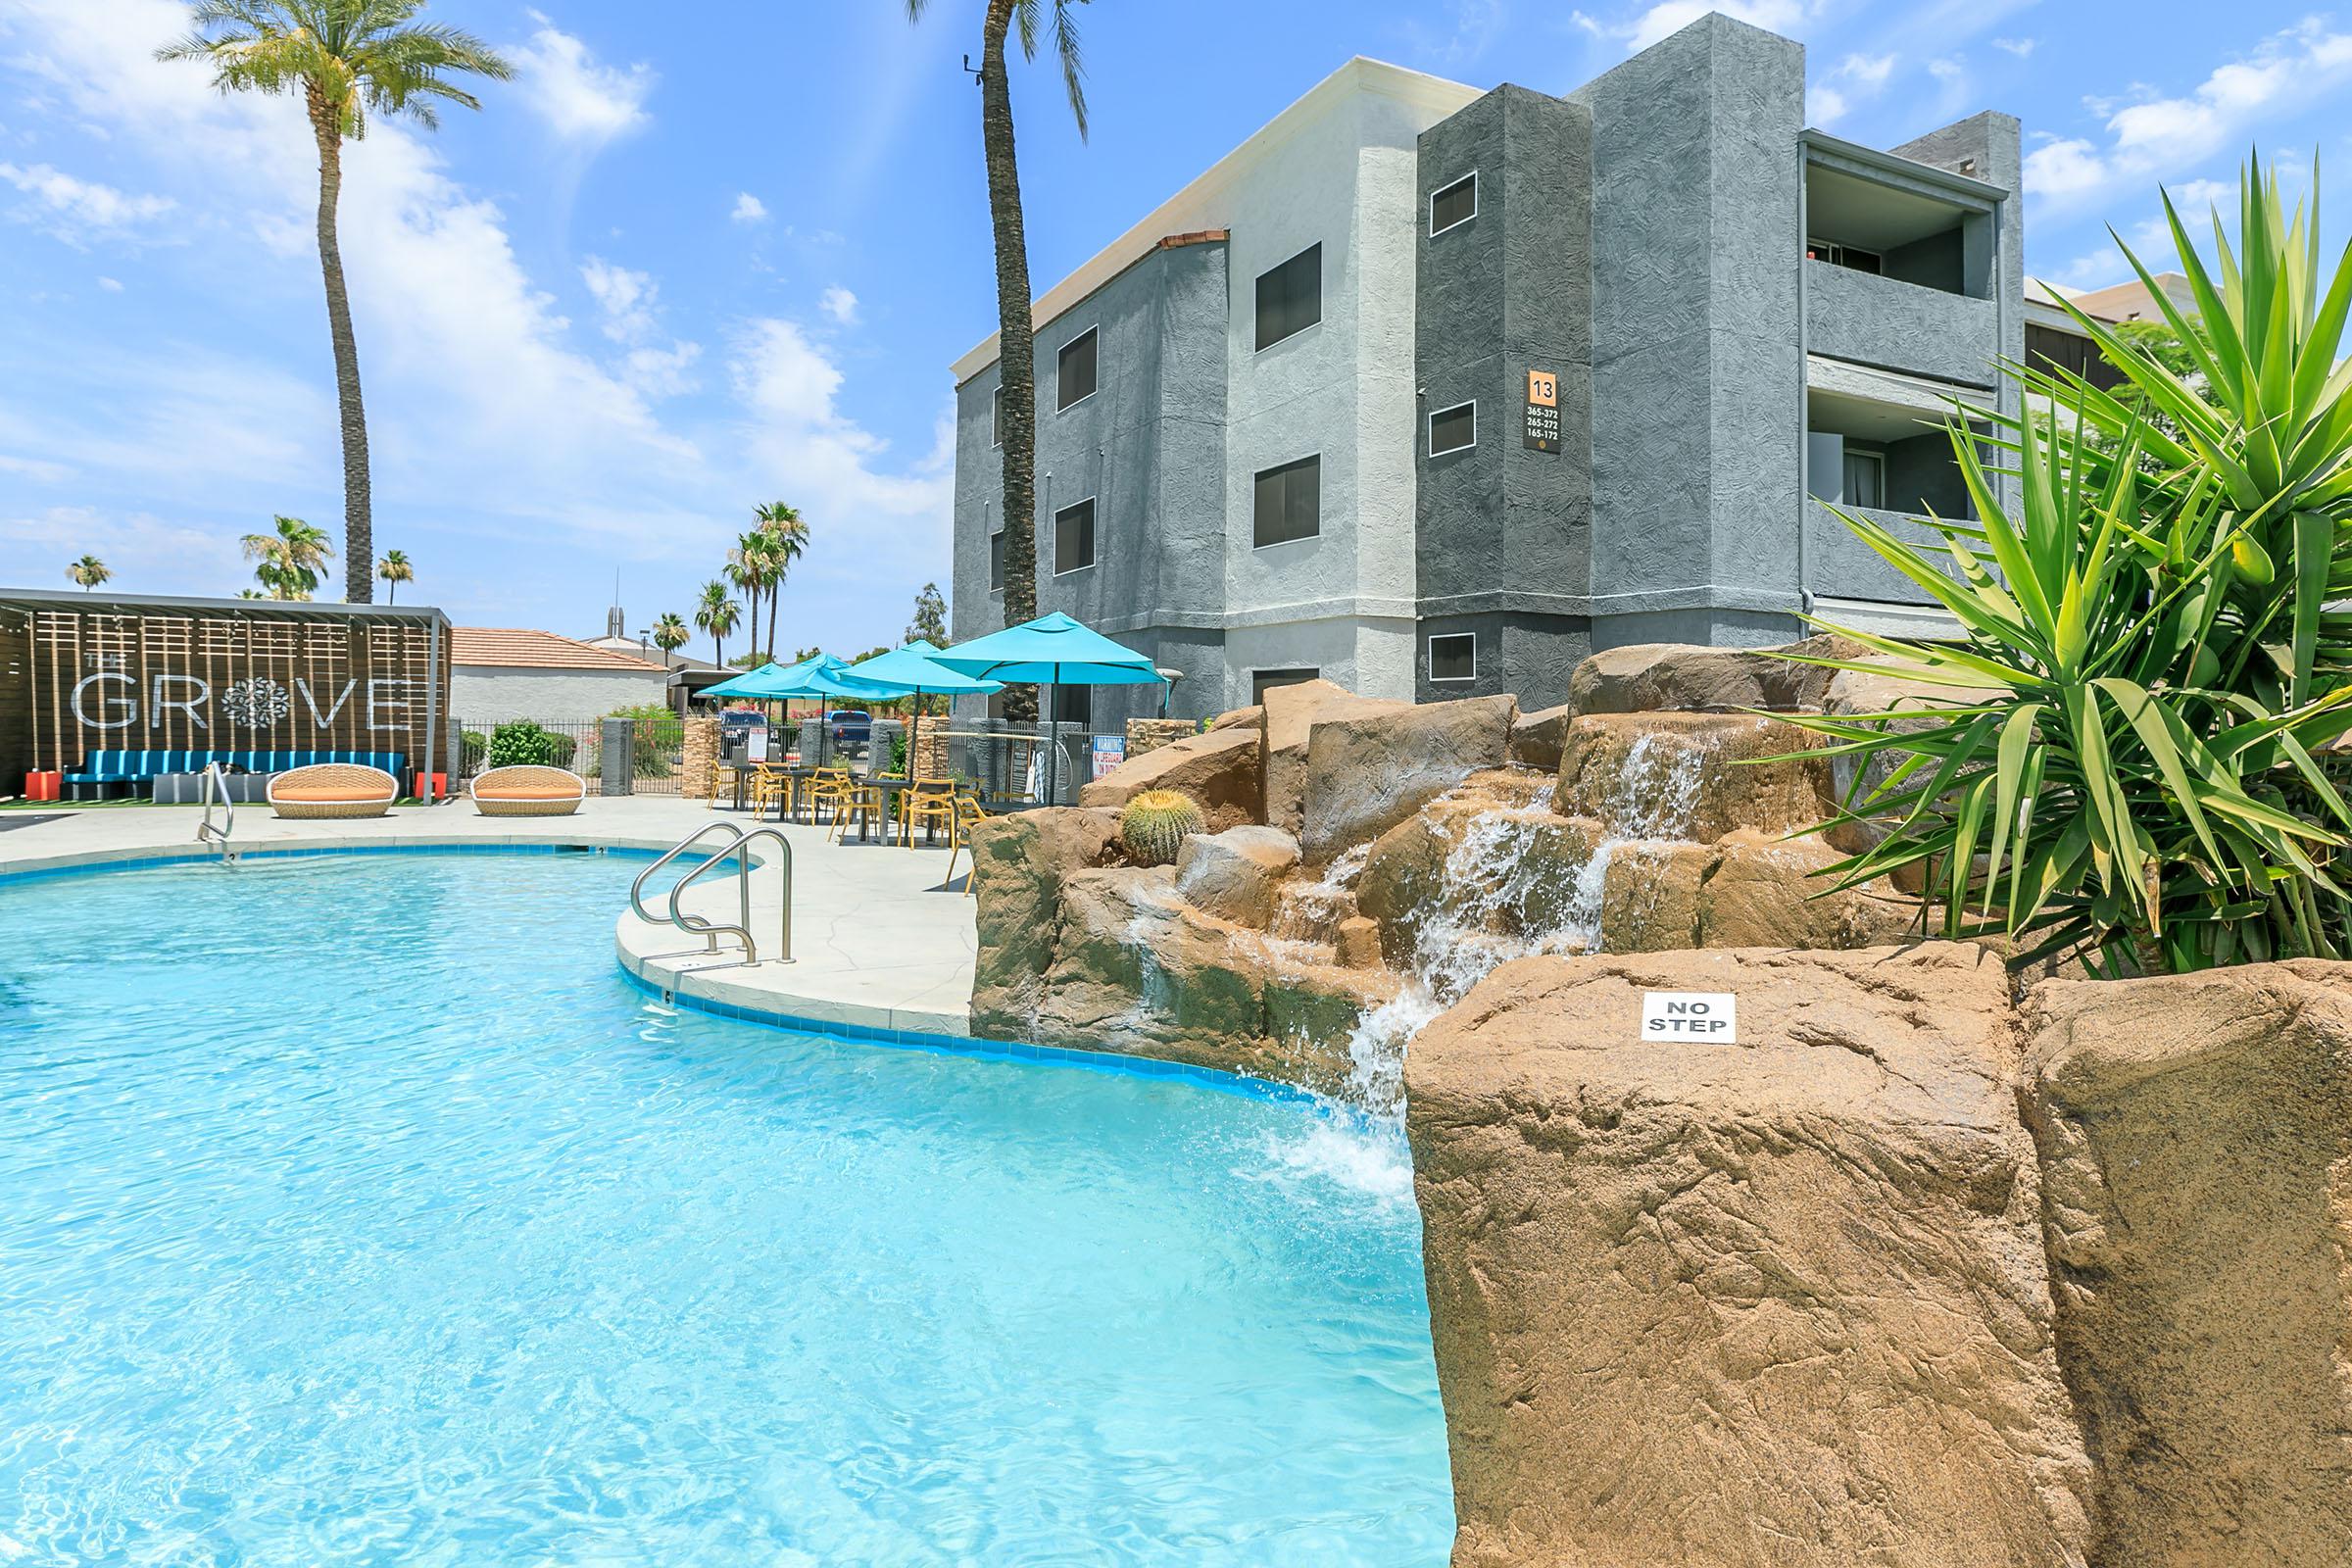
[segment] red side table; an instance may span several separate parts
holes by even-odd
[[[414,792],[417,799],[428,801],[436,801],[447,798],[447,773],[442,771],[425,772],[420,770],[414,773]]]
[[[33,802],[58,802],[62,797],[62,770],[41,771],[29,771],[25,777],[24,799]]]

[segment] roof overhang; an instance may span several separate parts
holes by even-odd
[[[0,608],[101,614],[136,615],[141,614],[225,616],[265,620],[362,620],[450,624],[447,615],[436,607],[358,605],[330,602],[168,596],[130,596],[70,590],[16,589],[0,588]]]

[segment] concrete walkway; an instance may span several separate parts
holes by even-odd
[[[973,903],[956,889],[939,887],[950,858],[944,849],[831,844],[821,829],[787,824],[793,863],[793,962],[772,961],[781,915],[781,879],[765,864],[754,873],[753,929],[763,962],[747,966],[736,945],[714,956],[675,926],[643,922],[627,909],[584,911],[582,918],[612,919],[616,957],[631,973],[681,998],[770,1016],[879,1029],[965,1036],[976,947]],[[233,845],[239,852],[435,845],[582,845],[663,851],[699,827],[721,821],[754,827],[749,817],[673,797],[590,798],[575,816],[560,818],[484,818],[465,803],[396,808],[385,819],[289,822],[259,805],[238,807]],[[0,878],[17,872],[204,853],[194,839],[202,810],[192,807],[116,807],[80,810],[67,804],[52,820],[23,821],[37,812],[0,812]],[[738,906],[733,876],[716,872],[689,890],[683,906],[692,913],[733,923]],[[671,875],[664,871],[647,907],[662,913]]]

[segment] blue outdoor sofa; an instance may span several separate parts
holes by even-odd
[[[356,763],[379,768],[406,782],[406,753],[346,750],[259,750],[184,749],[176,750],[104,750],[87,753],[78,771],[64,774],[67,798],[74,801],[105,800],[121,793],[157,793],[157,780],[171,776],[199,774],[211,763],[220,762],[233,774],[249,775],[256,781],[249,786],[253,800],[263,799],[266,777],[301,766],[333,762]]]

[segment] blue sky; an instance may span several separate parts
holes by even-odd
[[[350,155],[343,220],[374,444],[377,546],[404,548],[419,571],[415,594],[466,622],[600,633],[616,571],[632,629],[689,602],[759,501],[792,500],[812,521],[813,547],[785,596],[783,642],[856,649],[897,639],[923,581],[947,578],[950,362],[992,328],[993,294],[974,91],[956,62],[976,41],[977,0],[936,0],[917,28],[895,0],[853,3],[436,0],[431,13],[507,48],[521,74],[433,134],[386,124]],[[148,54],[176,28],[174,0],[0,0],[0,584],[62,587],[67,561],[95,551],[126,591],[227,594],[250,580],[235,540],[282,511],[341,532],[333,395],[311,225],[316,161],[291,101],[216,99],[198,68],[157,66]],[[2205,198],[2256,138],[2302,183],[2317,149],[2332,188],[2352,156],[2352,11],[2075,0],[1751,0],[1720,7],[1807,43],[1814,122],[1864,142],[1890,144],[1985,106],[2017,113],[2027,123],[2030,267],[2077,285],[2117,278],[2104,225],[2146,235],[2158,181]],[[1044,287],[1357,52],[1471,81],[1565,91],[1707,7],[1588,0],[1583,12],[1525,0],[1101,0],[1085,9],[1093,140],[1078,140],[1049,71],[1022,71],[1016,89],[1034,274]]]

